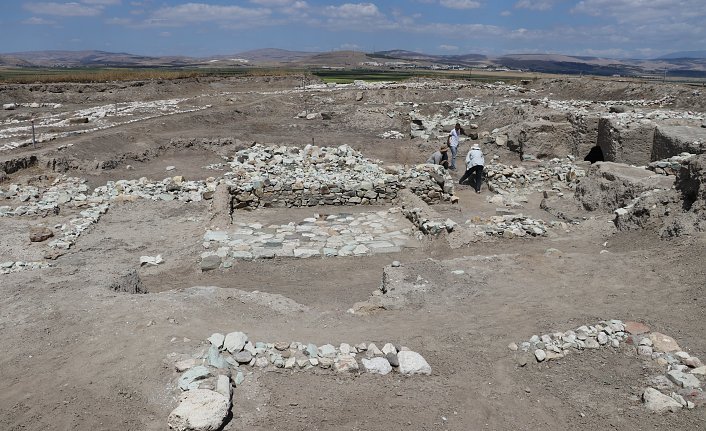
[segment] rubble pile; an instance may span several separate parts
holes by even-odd
[[[94,191],[94,195],[113,200],[134,200],[138,198],[143,199],[167,201],[177,200],[184,202],[198,202],[212,197],[217,185],[217,180],[211,177],[204,181],[187,181],[181,176],[175,176],[158,182],[152,182],[144,177],[137,180],[126,180],[110,181],[104,186],[97,187]]]
[[[419,165],[410,168],[392,167],[384,168],[364,157],[345,144],[336,148],[307,145],[304,149],[284,146],[264,146],[257,144],[250,148],[239,151],[230,165],[233,170],[225,174],[232,199],[232,209],[267,207],[296,207],[322,205],[366,205],[393,202],[401,188],[410,189],[428,203],[448,201],[453,193],[453,181],[441,166]]]
[[[465,129],[472,129],[478,127],[469,122],[482,114],[491,105],[482,103],[476,99],[467,99],[459,98],[452,101],[437,102],[437,104],[445,106],[453,106],[448,114],[443,115],[439,113],[429,116],[425,115],[416,109],[409,112],[410,125],[412,138],[419,138],[425,140],[445,138],[457,122]],[[458,142],[464,142],[466,138],[461,136]]]
[[[209,267],[203,270],[215,269],[216,263],[226,268],[232,266],[233,260],[243,260],[282,257],[308,258],[313,257],[358,256],[385,253],[400,252],[412,239],[413,229],[400,213],[399,207],[375,212],[353,214],[345,213],[326,215],[315,214],[299,223],[291,222],[285,225],[273,225],[265,226],[259,223],[233,222],[235,230],[226,231],[207,231],[203,239],[203,246],[206,250],[201,255],[202,260],[211,263]]]
[[[620,320],[599,321],[596,325],[584,325],[572,330],[541,335],[533,335],[530,339],[519,344],[512,343],[507,347],[511,350],[531,353],[538,363],[560,359],[571,353],[589,349],[613,348],[617,349],[625,345],[625,352],[654,362],[658,367],[663,367],[665,374],[652,377],[649,381],[668,391],[670,395],[663,394],[657,389],[649,387],[643,392],[643,401],[648,410],[660,413],[670,411],[674,412],[686,408],[693,408],[706,404],[702,388],[702,380],[706,374],[706,368],[699,358],[684,351],[673,338],[658,332],[654,332],[645,324],[638,322],[624,322]],[[527,363],[524,358],[520,358],[518,364],[523,366]]]
[[[385,139],[404,139],[404,134],[401,132],[394,130],[390,130],[378,135],[378,137]]]
[[[677,155],[669,158],[656,161],[650,163],[646,168],[658,174],[665,175],[675,175],[679,170],[684,162],[691,157],[695,155],[687,152],[684,152]]]
[[[59,213],[59,207],[66,205],[77,208],[82,208],[96,202],[92,195],[87,195],[88,187],[86,180],[73,177],[60,177],[53,181],[50,187],[42,191],[38,186],[11,184],[6,189],[0,188],[0,199],[20,201],[20,205],[14,208],[10,206],[0,206],[0,217],[23,216],[42,216]]]
[[[404,215],[424,234],[433,235],[438,235],[445,232],[451,233],[457,224],[450,219],[430,218],[426,212],[417,206],[412,208],[404,208],[403,211]]]
[[[0,263],[0,274],[6,274],[28,270],[45,269],[51,267],[50,263],[34,261],[36,262],[11,261],[10,261]]]
[[[466,221],[466,225],[472,230],[476,231],[477,235],[482,236],[500,236],[504,238],[529,237],[545,236],[549,230],[549,226],[542,220],[534,220],[521,214],[508,214],[500,216],[493,216],[486,220],[476,218]],[[561,224],[566,225],[565,223],[551,222],[551,225]]]
[[[561,190],[573,190],[578,180],[586,175],[585,171],[573,163],[573,157],[569,156],[566,160],[552,159],[533,168],[492,163],[485,166],[485,175],[490,191],[500,194],[516,193],[523,190],[530,191],[550,189]]]
[[[403,346],[386,343],[380,348],[374,343],[361,343],[353,345],[342,342],[338,347],[330,344],[318,346],[312,343],[290,342],[279,342],[269,343],[252,341],[244,332],[232,332],[227,334],[214,333],[208,338],[209,347],[191,357],[178,358],[174,365],[176,370],[181,373],[177,385],[183,391],[178,406],[169,414],[168,425],[173,429],[179,430],[202,429],[220,429],[230,411],[233,386],[237,388],[244,384],[246,374],[259,370],[283,369],[293,372],[312,370],[330,370],[340,374],[358,374],[364,372],[372,374],[385,375],[394,372],[403,375],[431,375],[432,368],[421,355]]]

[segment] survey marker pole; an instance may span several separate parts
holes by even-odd
[[[36,150],[36,145],[35,126],[35,119],[31,118],[32,137],[32,139],[33,146]]]

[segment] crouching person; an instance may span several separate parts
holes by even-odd
[[[475,189],[476,193],[480,193],[484,166],[484,156],[478,144],[474,144],[471,148],[466,157],[466,171],[458,183],[463,184],[468,181],[473,188]]]
[[[448,169],[449,167],[448,148],[446,145],[442,145],[439,150],[433,153],[425,163],[430,164],[440,165]]]

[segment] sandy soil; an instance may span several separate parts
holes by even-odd
[[[617,233],[608,214],[587,214],[584,223],[542,238],[485,241],[452,250],[445,241],[425,239],[415,248],[381,256],[266,260],[237,263],[230,269],[201,273],[198,264],[203,234],[211,225],[209,202],[192,203],[139,201],[116,204],[49,269],[0,275],[0,430],[162,430],[179,394],[172,354],[195,354],[212,332],[245,331],[253,340],[313,342],[317,344],[395,341],[423,354],[434,370],[430,377],[335,375],[330,372],[258,372],[246,376],[246,383],[234,391],[233,417],[224,429],[281,430],[381,430],[398,429],[499,430],[574,429],[581,430],[706,429],[706,407],[664,416],[647,413],[638,398],[657,368],[638,357],[627,347],[572,354],[559,361],[521,367],[507,345],[549,331],[570,329],[604,319],[638,320],[674,337],[686,351],[706,359],[705,237],[693,237],[664,241],[651,232]],[[252,141],[284,144],[351,145],[369,157],[391,162],[423,162],[427,148],[412,140],[382,140],[377,134],[404,126],[399,116],[389,117],[387,111],[403,112],[395,101],[443,101],[460,97],[495,98],[486,90],[468,88],[461,91],[386,90],[366,91],[366,104],[355,103],[355,90],[326,95],[270,94],[273,90],[295,88],[296,80],[233,80],[155,84],[110,89],[118,100],[197,96],[208,93],[231,93],[198,99],[211,109],[153,119],[15,150],[1,158],[39,155],[39,166],[12,174],[3,185],[59,175],[44,167],[44,161],[61,158],[70,161],[69,175],[85,177],[93,187],[111,180],[147,177],[158,181],[173,174],[200,180],[220,173],[204,168]],[[383,267],[398,259],[409,274],[428,280],[432,287],[421,306],[363,316],[346,313],[353,303],[365,300],[380,283]],[[70,213],[44,218],[0,218],[0,260],[40,260],[47,245],[28,242],[30,225],[62,223]],[[54,101],[80,106],[105,103],[108,93],[69,89],[60,95],[14,89],[4,94],[21,102]],[[494,216],[496,207],[466,187],[460,187],[458,206],[442,205],[436,210],[460,223],[473,216]],[[258,210],[247,215],[265,223],[278,223],[332,210],[324,208]],[[110,291],[111,280],[137,268],[149,293],[141,295]],[[224,146],[168,146],[170,139],[231,139]],[[310,121],[293,118],[306,106],[335,113],[330,121]],[[551,221],[539,207],[540,196],[532,195],[522,212]],[[139,256],[161,253],[166,261],[160,266],[139,268]],[[577,89],[554,83],[545,88],[561,99]],[[244,293],[256,291],[282,296],[275,302]],[[632,94],[615,84],[606,99]],[[115,169],[95,169],[96,161],[116,161]],[[562,253],[544,254],[551,247]]]

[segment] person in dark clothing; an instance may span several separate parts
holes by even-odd
[[[474,144],[466,157],[466,171],[458,183],[463,184],[464,182],[469,181],[477,193],[481,193],[480,191],[482,183],[482,177],[484,166],[484,156],[478,144]]]

